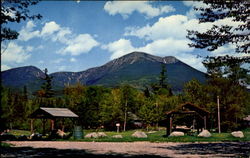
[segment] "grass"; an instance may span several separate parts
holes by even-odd
[[[16,136],[26,135],[27,136],[31,134],[31,132],[26,130],[12,130],[11,129],[10,134],[12,134]]]
[[[116,133],[118,132],[108,131],[104,131],[107,136],[109,137],[97,138],[86,138],[78,140],[74,140],[73,136],[68,140],[71,141],[77,141],[94,142],[92,141],[99,142],[134,142],[139,141],[160,142],[210,142],[239,141],[250,141],[250,128],[247,129],[243,130],[244,136],[246,137],[242,138],[236,138],[232,136],[231,137],[231,133],[210,133],[213,135],[209,138],[202,138],[195,136],[191,136],[187,135],[180,137],[165,137],[163,136],[167,133],[166,132],[165,130],[161,130],[154,133],[148,133],[145,131],[148,136],[148,138],[135,138],[131,136],[136,130],[131,130],[124,132]],[[17,136],[24,135],[29,135],[30,133],[29,131],[19,130],[12,130],[11,133]],[[96,132],[93,130],[84,130],[84,135],[89,134],[87,133]],[[112,138],[113,135],[117,135],[118,134],[123,136],[123,138]],[[64,141],[62,140],[57,140],[60,141]]]
[[[12,145],[7,143],[1,142],[0,143],[0,147],[11,147]]]

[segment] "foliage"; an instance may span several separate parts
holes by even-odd
[[[41,19],[42,17],[40,14],[32,15],[29,14],[29,12],[28,8],[33,5],[35,5],[40,1],[38,0],[3,0],[5,1],[1,1],[1,42],[8,40],[13,40],[18,38],[19,33],[16,31],[11,29],[6,26],[5,25],[9,23],[13,23],[14,22],[19,23],[28,19],[34,20],[35,19]]]
[[[41,106],[54,107],[61,107],[68,108],[77,114],[79,117],[77,124],[82,126],[86,129],[92,129],[99,130],[103,128],[110,130],[116,130],[115,123],[120,123],[122,129],[126,123],[126,129],[133,128],[133,123],[137,121],[142,122],[142,128],[147,127],[152,127],[165,126],[166,112],[174,109],[179,105],[185,102],[191,102],[200,107],[204,108],[210,112],[210,128],[217,128],[217,96],[220,95],[221,119],[222,131],[239,129],[239,121],[249,112],[250,106],[249,94],[246,90],[244,86],[232,79],[231,74],[223,75],[225,69],[211,67],[214,69],[211,73],[208,82],[204,84],[200,83],[196,80],[192,80],[185,85],[184,93],[177,95],[169,95],[167,88],[154,89],[148,86],[145,91],[141,91],[126,84],[120,87],[112,88],[108,88],[101,86],[86,86],[79,83],[65,87],[62,96],[53,96],[49,98],[43,97],[26,97],[30,90],[24,87],[22,92],[12,92],[11,90],[4,88],[1,91],[1,107],[3,111],[3,115],[1,115],[1,120],[4,120],[4,128],[30,129],[28,116],[36,109]],[[74,125],[71,120],[66,120],[65,123],[66,130],[72,130]],[[34,124],[36,131],[41,132],[41,120],[37,119]],[[176,121],[182,124],[189,121],[185,118]],[[233,72],[229,66],[226,72]],[[219,75],[213,75],[218,69]],[[49,124],[45,127],[49,130]]]
[[[201,12],[199,19],[199,23],[213,22],[218,20],[230,18],[235,22],[238,22],[238,25],[236,27],[230,26],[227,24],[219,26],[214,24],[213,27],[205,32],[192,31],[188,30],[188,38],[194,42],[188,46],[199,48],[207,48],[208,51],[212,51],[218,49],[218,48],[227,44],[236,44],[236,52],[243,53],[249,53],[249,34],[250,36],[249,29],[250,22],[249,19],[249,14],[250,10],[249,8],[250,2],[241,0],[237,1],[221,1],[203,0],[208,6],[197,8],[196,6],[194,9]]]
[[[45,77],[41,79],[45,80],[44,81],[43,86],[42,84],[41,89],[38,94],[40,97],[49,98],[53,97],[54,93],[54,91],[52,89],[52,83],[51,85],[52,79],[53,77],[48,75],[48,71],[47,68],[45,68],[44,73],[45,73]]]

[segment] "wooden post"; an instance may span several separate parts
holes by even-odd
[[[64,122],[64,117],[62,120],[62,130],[64,133],[64,127],[65,129]]]
[[[171,115],[170,120],[170,133],[172,133],[172,125],[173,127],[172,121],[173,119]]]
[[[166,130],[166,136],[169,136],[170,134],[170,118],[171,117],[167,116],[167,130],[166,128],[167,132]]]
[[[31,119],[30,129],[31,135],[34,131],[34,126],[33,125],[34,119]]]
[[[204,129],[208,128],[207,127],[206,122],[206,116],[204,116]]]
[[[51,120],[51,131],[55,130],[54,129],[55,122],[52,118]]]
[[[217,100],[218,110],[218,129],[219,133],[221,133],[220,122],[220,113],[219,100],[219,96],[217,96]]]
[[[42,119],[42,125],[43,123],[42,127],[43,125],[43,130],[42,135],[45,136],[45,127],[46,119]]]

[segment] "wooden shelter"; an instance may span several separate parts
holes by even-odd
[[[174,115],[185,115],[189,114],[194,116],[194,118],[198,119],[199,118],[203,120],[204,129],[208,128],[207,127],[207,121],[209,113],[208,111],[201,108],[191,103],[184,103],[175,109],[171,111],[167,112],[166,111],[167,119],[167,137],[172,132],[173,122]],[[199,129],[200,125],[198,123],[197,125],[197,129]],[[195,122],[195,119],[194,120],[193,122]],[[200,131],[198,130],[197,130],[198,132]]]
[[[61,119],[62,121],[62,131],[64,131],[64,118],[78,118],[78,115],[77,115],[67,108],[55,108],[41,107],[34,112],[28,117],[31,118],[31,130],[32,134],[34,130],[33,128],[33,125],[34,119],[42,119],[43,125],[43,136],[45,133],[45,124],[48,118],[49,119],[51,120],[51,130],[54,130],[55,122],[56,119]]]

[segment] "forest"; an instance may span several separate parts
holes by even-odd
[[[30,122],[29,115],[40,107],[50,107],[69,108],[80,117],[74,125],[71,120],[66,120],[66,130],[70,131],[75,124],[80,125],[87,129],[98,129],[103,128],[107,130],[116,130],[115,123],[120,123],[123,130],[136,128],[133,123],[136,120],[141,122],[140,128],[153,128],[157,129],[160,126],[165,126],[166,121],[166,112],[170,111],[184,103],[189,102],[194,104],[210,112],[209,121],[209,129],[217,129],[217,96],[220,97],[221,125],[222,131],[230,131],[242,128],[241,122],[244,117],[249,114],[250,108],[250,94],[246,87],[246,83],[248,79],[247,71],[238,64],[229,65],[223,64],[215,66],[210,65],[212,59],[208,59],[207,64],[204,60],[204,65],[208,68],[207,81],[204,85],[195,79],[186,83],[182,93],[178,94],[173,94],[171,90],[171,85],[168,84],[168,79],[166,72],[165,66],[162,66],[158,79],[158,83],[145,86],[145,90],[138,90],[129,85],[122,85],[118,87],[111,88],[100,86],[88,86],[79,84],[66,86],[63,91],[63,95],[55,95],[51,82],[54,79],[48,75],[48,70],[45,68],[45,75],[41,89],[32,95],[28,95],[29,91],[25,86],[21,92],[15,92],[5,87],[1,87],[1,123],[1,129],[19,129],[30,130]],[[174,124],[182,125],[183,124],[189,124],[184,120],[188,120],[180,117],[175,120]],[[35,120],[35,129],[41,132],[41,120]]]

